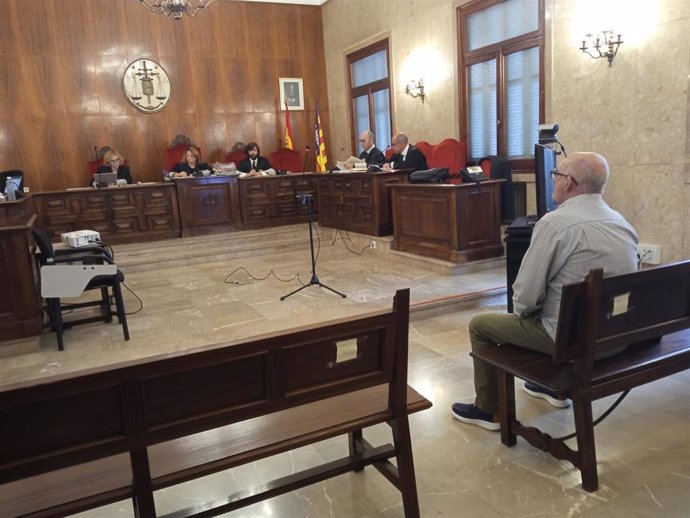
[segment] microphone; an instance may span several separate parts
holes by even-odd
[[[305,154],[303,168],[303,173],[306,172],[306,166],[307,160],[309,153],[310,150],[309,145],[306,145],[305,148]]]

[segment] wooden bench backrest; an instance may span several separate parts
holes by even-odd
[[[554,362],[579,361],[583,369],[591,368],[593,357],[600,353],[651,340],[690,327],[690,260],[604,279],[602,269],[591,271],[583,282],[564,286],[559,317]]]
[[[0,389],[0,484],[41,473],[140,448],[325,398],[377,385],[388,384],[390,418],[406,411],[408,326],[409,322],[409,290],[399,290],[395,296],[393,309],[308,327],[288,333],[267,335],[243,342],[206,347],[200,350],[133,362],[118,366]],[[357,357],[345,361],[349,349]]]

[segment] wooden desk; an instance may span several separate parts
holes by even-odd
[[[301,193],[316,195],[316,179],[322,175],[310,174],[297,174],[295,175],[252,177],[240,178],[239,185],[242,213],[242,219],[245,228],[250,229],[307,222],[307,208],[302,206],[298,198]],[[318,214],[318,204],[315,198],[312,207],[313,216]]]
[[[42,330],[42,313],[41,309],[37,267],[32,255],[31,227],[35,224],[36,217],[33,213],[31,196],[26,196],[17,201],[7,202],[0,202],[0,284],[3,294],[0,298],[0,340],[7,340],[40,334]]]
[[[211,176],[203,177],[177,178],[173,180],[177,191],[177,198],[180,211],[180,219],[182,236],[189,236],[238,230],[243,228],[241,214],[238,178],[229,176]]]
[[[72,190],[37,193],[33,195],[34,206],[39,219],[39,224],[51,234],[53,239],[58,239],[61,233],[85,229],[98,231],[102,239],[110,244],[175,238],[180,236],[180,220],[175,186],[171,183],[150,183],[100,189],[85,188]]]
[[[377,236],[390,235],[393,231],[393,220],[391,206],[391,194],[387,187],[407,183],[409,174],[407,170],[375,173],[334,173],[319,176],[318,181],[319,223],[323,226]]]
[[[392,198],[394,235],[393,249],[460,263],[504,255],[500,236],[500,185],[504,180],[487,180],[478,185],[474,183],[465,183],[457,185],[423,184],[399,184],[390,186]]]

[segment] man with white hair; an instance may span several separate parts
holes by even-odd
[[[530,245],[523,259],[513,287],[514,314],[487,313],[475,316],[469,323],[470,340],[473,350],[479,350],[507,343],[553,355],[563,285],[582,281],[592,268],[603,268],[605,277],[633,272],[637,266],[637,233],[621,214],[610,208],[603,199],[602,194],[609,177],[609,166],[603,156],[593,153],[576,153],[563,161],[559,169],[550,172],[554,183],[552,197],[559,207],[542,217],[535,225]],[[476,425],[489,430],[499,430],[497,372],[494,367],[478,359],[474,359],[474,381],[476,396],[474,403],[456,403],[452,405],[452,414],[458,421]],[[557,395],[535,384],[527,382],[524,390],[532,396],[544,399],[554,406],[563,408],[569,405],[568,400],[559,399]]]

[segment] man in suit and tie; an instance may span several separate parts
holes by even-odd
[[[411,169],[412,171],[428,169],[426,159],[422,152],[414,146],[409,144],[408,136],[404,132],[399,132],[392,139],[391,145],[395,153],[390,162],[385,163],[383,166],[384,169]]]
[[[375,144],[375,136],[373,132],[368,130],[361,133],[359,140],[363,150],[359,156],[360,159],[365,160],[367,166],[372,165],[381,166],[385,161],[385,157],[383,153]]]
[[[258,176],[275,175],[275,171],[272,167],[268,159],[260,155],[260,148],[256,142],[251,142],[246,146],[245,151],[247,158],[241,161],[237,167],[237,169],[241,172],[240,177],[249,176]]]

